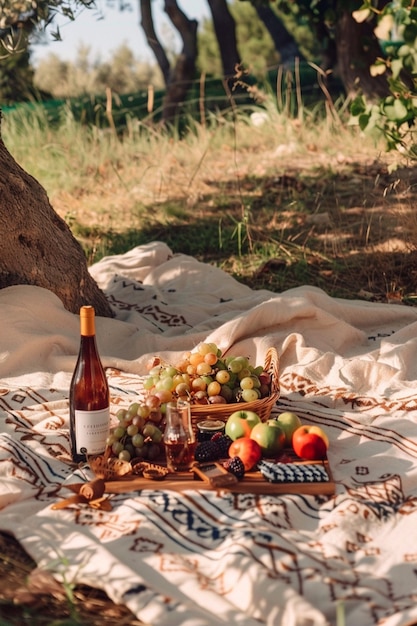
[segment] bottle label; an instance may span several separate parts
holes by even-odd
[[[110,425],[110,412],[109,407],[104,409],[89,411],[75,410],[75,426],[76,448],[76,453],[84,455],[93,455],[103,453],[106,447],[106,441],[109,433]]]

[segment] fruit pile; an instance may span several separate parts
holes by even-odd
[[[195,350],[184,353],[180,362],[174,365],[164,362],[158,357],[154,357],[148,367],[148,374],[143,383],[146,398],[141,402],[132,403],[127,409],[120,409],[117,414],[120,423],[112,431],[106,443],[112,455],[128,461],[135,457],[153,461],[163,453],[164,416],[166,403],[181,398],[195,405],[211,405],[253,401],[271,395],[271,375],[264,370],[264,366],[252,366],[247,357],[241,356],[222,357],[221,351],[215,343],[199,343]]]
[[[119,409],[117,416],[119,423],[111,432],[106,442],[111,451],[112,456],[118,457],[120,460],[129,461],[134,458],[153,461],[161,455],[164,449],[163,444],[164,417],[163,412],[160,407],[156,408],[147,405],[134,402],[126,409]]]
[[[235,475],[239,479],[243,478],[245,471],[245,465],[241,458],[236,455],[228,458],[230,448],[233,443],[232,439],[227,434],[215,433],[209,440],[201,442],[197,445],[194,456],[196,461],[201,463],[218,461],[224,458],[223,465],[227,470]]]
[[[296,413],[286,412],[262,422],[257,413],[243,409],[232,412],[226,422],[224,434],[217,432],[209,440],[198,443],[195,450],[194,460],[201,463],[217,461],[221,461],[224,467],[240,479],[244,477],[246,471],[252,470],[263,457],[285,460],[284,451],[290,449],[303,460],[318,460],[326,458],[329,441],[324,429],[313,425],[302,425]],[[111,455],[125,461],[136,459],[155,461],[164,454],[163,433],[165,424],[164,405],[152,406],[134,401],[127,409],[119,409],[117,416],[119,423],[111,432],[107,440]]]
[[[264,366],[255,366],[251,365],[248,358],[243,356],[232,356],[222,357],[221,351],[215,343],[199,343],[195,350],[184,353],[180,362],[174,365],[162,361],[159,357],[155,357],[149,365],[147,377],[144,381],[144,388],[148,394],[148,401],[157,406],[178,398],[183,398],[194,404],[221,404],[241,402],[249,402],[270,396],[271,390],[271,375],[264,370]]]
[[[223,467],[235,474],[240,480],[246,472],[254,468],[262,458],[277,459],[282,462],[291,457],[285,457],[285,450],[291,450],[302,460],[322,460],[326,458],[329,441],[327,436],[323,429],[318,426],[310,425],[302,425],[298,416],[291,412],[285,412],[276,417],[262,422],[257,413],[242,409],[231,414],[225,424],[225,431],[223,435],[216,433],[210,440],[199,443],[195,451],[195,460],[201,462],[210,462],[223,460]]]

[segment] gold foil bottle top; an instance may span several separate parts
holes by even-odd
[[[81,307],[80,312],[80,331],[82,336],[91,336],[95,335],[95,312],[94,307],[87,305]]]

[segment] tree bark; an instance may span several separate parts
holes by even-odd
[[[175,119],[180,109],[183,104],[191,84],[195,77],[196,60],[198,51],[197,44],[197,30],[198,24],[196,20],[190,20],[178,6],[176,0],[165,0],[164,10],[177,30],[183,42],[183,47],[170,74],[163,106],[163,112],[162,116],[164,121],[171,121]]]
[[[241,62],[241,59],[238,51],[236,33],[235,21],[228,8],[226,0],[208,0],[212,16],[214,29],[219,46],[223,70],[224,78],[228,81],[236,75],[237,69]]]
[[[81,246],[73,236],[65,221],[55,213],[42,186],[19,166],[8,151],[0,137],[0,288],[16,285],[33,285],[45,288],[55,293],[61,300],[66,309],[77,314],[81,306],[87,304],[94,306],[97,315],[111,317],[112,312],[104,294],[89,273],[85,256]]]
[[[347,94],[354,95],[360,92],[368,98],[373,100],[385,97],[389,94],[388,84],[385,75],[375,77],[371,76],[369,68],[379,55],[381,57],[381,51],[377,40],[373,32],[374,22],[357,23],[349,10],[343,10],[337,21],[335,37],[337,56],[337,69]]]
[[[170,63],[164,49],[160,43],[157,37],[154,26],[151,5],[151,0],[140,0],[140,5],[141,25],[145,35],[147,42],[154,54],[163,76],[166,87],[168,85],[170,77]]]
[[[256,3],[255,8],[259,17],[262,21],[267,29],[274,43],[275,48],[280,55],[281,59],[281,63],[284,67],[289,66],[293,66],[295,59],[305,60],[294,38],[288,31],[277,15],[270,6]]]

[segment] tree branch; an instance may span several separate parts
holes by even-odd
[[[217,40],[219,45],[224,77],[227,79],[233,78],[236,74],[236,68],[240,65],[241,61],[238,51],[235,25],[235,21],[228,8],[226,0],[208,0],[213,20],[213,24]]]
[[[164,49],[160,43],[156,34],[154,27],[151,5],[151,0],[140,0],[141,21],[141,25],[146,37],[147,42],[154,54],[163,75],[165,85],[168,85],[170,78],[170,63]]]
[[[195,78],[195,68],[197,53],[197,32],[198,22],[195,20],[190,20],[178,6],[176,0],[165,0],[164,9],[173,24],[179,33],[183,43],[183,47],[174,67],[170,74],[163,110],[163,120],[170,120],[174,118],[178,110],[184,101],[192,80]]]

